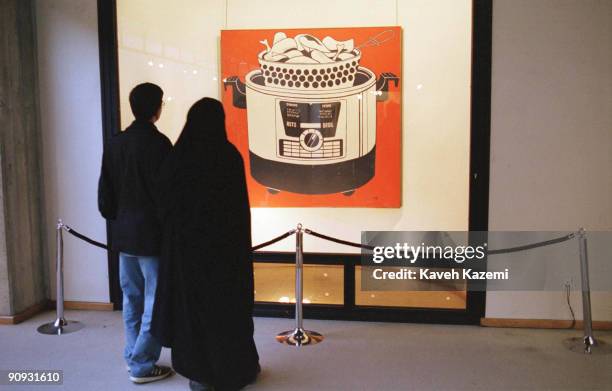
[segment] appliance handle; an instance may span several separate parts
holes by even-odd
[[[247,105],[246,96],[246,92],[245,83],[241,82],[238,76],[231,76],[223,80],[224,92],[227,88],[227,86],[232,86],[232,102],[234,107],[239,108],[246,109]]]
[[[397,88],[399,85],[399,77],[392,73],[388,72],[384,72],[380,74],[380,75],[376,83],[376,91],[381,93],[377,95],[377,102],[382,102],[388,100],[388,94],[389,86],[390,82],[393,82]]]

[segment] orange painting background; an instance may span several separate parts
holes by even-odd
[[[388,98],[385,102],[377,102],[376,149],[375,175],[368,183],[357,189],[353,195],[347,196],[339,193],[319,195],[300,194],[283,191],[274,195],[268,193],[267,188],[254,180],[250,173],[248,139],[247,110],[232,106],[232,88],[228,87],[221,95],[226,115],[226,123],[228,138],[238,148],[244,159],[251,207],[363,207],[396,208],[401,206],[401,87],[402,83],[401,60],[401,27],[367,27],[365,28],[322,28],[247,30],[222,30],[221,35],[221,74],[223,79],[237,75],[243,83],[247,73],[260,67],[256,55],[266,48],[258,41],[266,39],[272,43],[275,32],[283,32],[289,37],[304,33],[310,34],[320,39],[329,36],[340,41],[354,38],[356,47],[388,29],[394,31],[393,37],[379,46],[362,47],[362,57],[359,65],[370,69],[377,77],[384,72],[390,72],[399,77],[399,85],[390,82]]]

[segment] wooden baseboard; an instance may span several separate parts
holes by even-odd
[[[523,319],[501,318],[481,318],[480,322],[481,326],[489,327],[512,328],[525,328],[548,329],[569,329],[572,324],[572,320],[540,319]],[[593,330],[612,330],[612,321],[593,321]],[[573,328],[576,329],[583,329],[583,320],[577,320]]]
[[[46,310],[48,307],[48,303],[45,299],[43,302],[36,304],[17,314],[9,316],[0,316],[0,325],[12,325],[20,323],[36,315],[41,312]]]
[[[36,315],[41,312],[48,310],[52,310],[56,308],[56,302],[53,300],[45,300],[45,301],[32,306],[17,314],[10,316],[0,316],[0,325],[11,325],[18,324]],[[113,311],[114,309],[113,303],[95,302],[73,301],[64,301],[64,309],[69,310],[82,310],[105,311]]]
[[[103,311],[113,311],[114,307],[113,303],[97,302],[73,301],[64,301],[64,309],[69,310],[80,310]],[[53,300],[49,300],[49,308],[54,309],[57,303]]]

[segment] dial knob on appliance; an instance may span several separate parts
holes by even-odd
[[[308,151],[312,152],[316,151],[322,147],[323,143],[323,136],[319,130],[315,129],[308,129],[300,135],[300,143],[303,148]]]

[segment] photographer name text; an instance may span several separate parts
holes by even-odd
[[[437,271],[426,268],[421,268],[417,270],[405,268],[399,270],[387,271],[381,268],[375,268],[372,272],[372,278],[376,280],[464,280],[509,280],[509,269],[506,268],[504,271],[475,271],[472,269],[452,269],[444,271]]]

